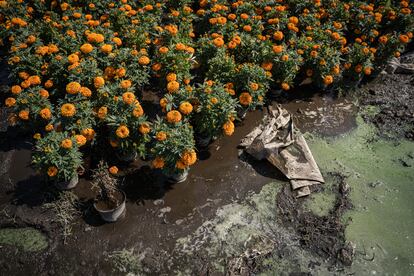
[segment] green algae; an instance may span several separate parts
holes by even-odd
[[[358,118],[358,127],[349,133],[335,138],[324,138],[309,136],[307,140],[314,156],[323,173],[337,171],[347,175],[347,182],[351,187],[351,200],[355,208],[347,213],[351,220],[346,231],[347,239],[354,242],[357,248],[357,256],[351,269],[361,275],[371,274],[390,275],[408,275],[414,273],[414,243],[413,239],[414,221],[414,200],[414,170],[410,165],[413,161],[414,143],[403,140],[396,142],[386,140],[376,137],[375,128],[363,122],[361,118]],[[325,208],[323,201],[324,195],[316,197],[310,209]],[[328,180],[327,185],[331,185]]]
[[[8,228],[0,229],[0,244],[14,246],[19,248],[27,252],[34,252],[43,250],[48,247],[48,243],[47,239],[44,234],[42,234],[39,230],[29,227],[24,228]]]

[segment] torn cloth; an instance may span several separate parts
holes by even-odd
[[[266,159],[283,173],[290,181],[292,188],[296,193],[297,198],[311,194],[308,186],[324,183],[324,180],[309,148],[304,138],[300,132],[295,130],[292,117],[288,111],[279,106],[275,109],[270,109],[269,114],[264,117],[262,123],[252,131],[241,141],[240,146],[244,147],[246,152],[250,155],[259,160]]]

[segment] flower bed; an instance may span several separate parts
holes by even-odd
[[[7,1],[1,0],[0,37],[8,50],[7,57],[14,83],[4,104],[12,110],[11,122],[32,131],[37,142],[33,160],[40,170],[52,178],[63,181],[73,177],[90,147],[111,147],[115,155],[122,156],[134,154],[152,159],[155,168],[159,168],[170,174],[186,171],[196,160],[194,135],[205,136],[232,135],[237,114],[264,105],[268,89],[287,91],[306,80],[322,88],[336,87],[359,82],[363,77],[378,71],[393,56],[397,56],[411,40],[414,18],[411,13],[413,4],[408,1],[299,1],[295,0],[259,1],[184,0],[180,1],[87,1]],[[162,92],[159,109],[165,114],[162,118],[150,118],[146,116],[142,95],[143,90]]]

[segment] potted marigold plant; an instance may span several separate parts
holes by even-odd
[[[195,150],[195,144],[193,136],[193,130],[188,122],[182,121],[182,117],[179,111],[175,110],[167,112],[167,118],[165,119],[157,118],[153,127],[152,133],[154,140],[151,150],[151,153],[154,158],[152,162],[153,167],[157,169],[161,169],[168,178],[169,181],[177,183],[185,181],[188,175],[189,167],[195,163],[197,159],[197,156]]]
[[[195,105],[195,110],[191,119],[196,135],[196,139],[198,146],[205,147],[208,145],[212,138],[217,136],[222,133],[228,136],[232,135],[234,131],[234,126],[233,121],[237,114],[236,110],[239,106],[237,101],[228,91],[223,85],[214,83],[213,81],[206,81],[196,89],[194,94],[197,98],[197,105]]]
[[[79,144],[76,136],[72,136],[66,132],[61,132],[51,131],[43,137],[36,137],[39,138],[35,146],[35,149],[32,155],[32,161],[35,167],[41,171],[46,173],[50,179],[54,180],[57,187],[61,189],[72,189],[78,184],[78,170],[81,166],[82,162],[82,155],[79,149]]]
[[[102,219],[107,222],[114,222],[118,220],[125,215],[126,207],[125,205],[126,201],[126,196],[124,192],[119,189],[118,184],[118,180],[113,174],[117,174],[118,170],[115,166],[109,167],[105,162],[101,160],[95,170],[93,170],[92,175],[93,180],[91,182],[93,190],[98,191],[98,196],[95,201],[94,206],[95,210],[99,213]]]
[[[120,159],[127,162],[132,161],[138,157],[136,156],[145,157],[146,150],[146,144],[149,140],[150,124],[147,120],[141,105],[133,93],[129,91],[122,93],[121,97],[116,96],[110,99],[96,110],[97,116],[109,129],[109,142],[112,147],[116,149],[117,154]]]

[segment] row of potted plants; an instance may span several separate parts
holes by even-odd
[[[0,36],[2,44],[8,48],[7,58],[13,83],[4,103],[11,111],[10,124],[17,124],[34,134],[35,144],[33,163],[42,172],[62,186],[73,186],[83,159],[95,148],[109,149],[121,160],[130,161],[140,157],[151,160],[154,168],[162,170],[173,181],[182,181],[197,158],[196,145],[201,148],[220,135],[233,135],[235,118],[243,118],[247,111],[256,109],[265,104],[268,91],[287,91],[305,81],[325,89],[358,82],[376,72],[393,56],[398,56],[412,38],[413,17],[411,13],[414,4],[408,1],[307,1],[285,0],[245,1],[208,0],[152,1],[69,0],[64,2],[49,0],[10,1],[4,0],[0,2]],[[146,105],[142,98],[144,89],[160,97],[158,116],[148,117],[144,111]]]

